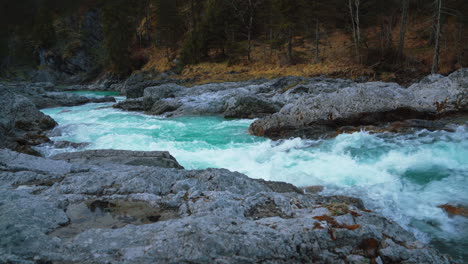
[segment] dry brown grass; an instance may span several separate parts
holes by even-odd
[[[261,42],[253,42],[253,46],[250,61],[245,57],[238,60],[235,64],[208,62],[186,66],[176,78],[195,80],[194,84],[198,84],[214,82],[239,81],[260,78],[273,78],[291,75],[309,77],[325,75],[329,77],[354,78],[361,76],[367,76],[369,80],[395,81],[397,77],[394,72],[381,72],[377,73],[375,69],[358,64],[354,60],[352,49],[352,42],[348,33],[338,31],[324,35],[320,47],[320,60],[318,64],[313,63],[314,51],[314,43],[310,40],[306,40],[299,38],[295,39],[294,51],[297,63],[293,65],[284,64],[285,50],[270,50],[269,46]],[[432,63],[433,49],[427,42],[427,21],[422,18],[413,18],[409,24],[404,52],[410,61],[417,62],[418,71],[424,74],[429,72]],[[453,48],[455,39],[454,34],[449,32],[456,32],[456,24],[452,21],[448,21],[444,28],[445,32],[442,43],[440,58],[440,73],[446,74],[458,68],[454,63],[457,51]],[[152,47],[145,50],[145,55],[148,59],[148,63],[142,69],[146,71],[150,70],[160,72],[169,70],[175,66],[173,62],[167,59],[166,51]],[[379,33],[379,28],[375,27],[367,30],[364,34],[374,41],[368,42],[373,45],[378,45],[376,39]],[[399,26],[393,30],[393,42],[396,47],[399,36]]]

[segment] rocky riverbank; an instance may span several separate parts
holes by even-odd
[[[127,111],[143,111],[148,114],[168,116],[207,115],[222,115],[227,118],[260,118],[251,125],[250,130],[253,135],[270,137],[274,139],[294,137],[311,138],[329,137],[341,132],[365,129],[373,131],[395,131],[399,132],[413,128],[426,128],[430,130],[448,129],[446,117],[465,117],[468,110],[468,69],[461,69],[448,76],[434,75],[429,76],[407,88],[394,83],[375,82],[359,83],[348,80],[323,78],[285,77],[273,80],[260,79],[246,82],[216,83],[187,87],[173,83],[145,87],[146,81],[132,87],[138,87],[140,93],[132,94],[131,98],[114,106]],[[431,122],[438,118],[440,122]],[[406,122],[393,124],[388,122]],[[394,129],[402,125],[403,129]]]
[[[179,169],[142,166],[132,166],[120,164],[121,157],[98,166],[84,162],[74,162],[81,155],[84,160],[90,153],[75,153],[70,162],[36,157],[5,150],[0,150],[0,213],[0,262],[8,263],[235,263],[449,263],[449,259],[439,254],[430,247],[417,241],[413,235],[393,222],[365,209],[359,200],[340,196],[325,197],[315,194],[306,194],[290,184],[251,179],[242,174],[221,169],[213,169],[190,171]],[[104,151],[108,157],[114,154]],[[142,153],[133,156],[147,156]],[[153,155],[155,160],[162,159]]]
[[[286,263],[450,263],[449,259],[421,242],[397,224],[365,208],[360,200],[341,196],[323,196],[312,191],[320,187],[308,188],[305,192],[290,184],[251,179],[242,174],[221,169],[185,170],[168,152],[141,152],[114,150],[98,150],[61,154],[46,159],[25,154],[40,155],[31,147],[49,141],[46,132],[56,126],[57,122],[37,109],[45,107],[79,105],[84,103],[114,101],[113,97],[94,99],[57,91],[58,87],[45,83],[1,83],[0,94],[3,102],[0,106],[0,198],[0,262],[13,263],[235,263],[239,262]],[[300,136],[308,138],[324,137],[357,130],[404,132],[412,129],[451,130],[450,123],[465,122],[467,106],[468,70],[464,68],[446,77],[433,75],[407,88],[391,83],[358,83],[339,79],[288,77],[272,80],[257,80],[186,87],[167,79],[163,81],[134,80],[119,88],[130,98],[113,106],[130,111],[143,111],[148,114],[171,116],[202,115],[222,115],[228,118],[259,118],[250,128],[252,133],[273,138]]]
[[[49,83],[0,83],[0,148],[8,148],[17,151],[34,155],[41,155],[31,147],[51,141],[46,135],[47,131],[55,127],[57,124],[53,119],[38,110],[41,108],[60,106],[69,106],[80,105],[88,103],[111,102],[115,102],[114,97],[90,98],[69,93],[57,92],[55,86]]]

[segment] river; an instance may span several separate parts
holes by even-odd
[[[393,220],[414,233],[420,240],[431,243],[441,251],[449,254],[460,261],[468,261],[468,219],[460,216],[448,216],[439,206],[444,204],[459,205],[468,205],[468,132],[465,125],[456,127],[456,132],[431,132],[423,130],[410,134],[371,134],[364,132],[340,135],[330,140],[308,140],[294,139],[275,141],[250,135],[246,132],[253,120],[227,120],[217,116],[199,117],[164,118],[110,108],[111,102],[71,107],[61,107],[42,110],[58,122],[53,140],[65,140],[75,142],[90,142],[86,149],[167,150],[187,169],[222,168],[240,172],[254,178],[288,182],[300,187],[319,185],[325,186],[324,194],[340,194],[362,198],[367,208],[376,211]],[[59,149],[43,146],[38,149],[47,156],[72,149]],[[101,96],[109,93],[78,92],[87,96]]]

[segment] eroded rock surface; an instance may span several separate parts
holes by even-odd
[[[114,106],[126,110],[143,110],[146,114],[169,116],[206,115],[222,115],[228,118],[260,118],[251,125],[250,132],[255,135],[271,137],[275,139],[293,137],[314,138],[335,136],[337,132],[348,130],[350,126],[360,129],[364,126],[376,126],[381,128],[389,122],[416,120],[427,121],[459,114],[466,115],[468,111],[468,69],[461,69],[446,77],[438,75],[431,75],[407,88],[394,83],[376,82],[359,83],[348,80],[326,78],[322,77],[309,78],[289,76],[271,80],[262,79],[242,82],[213,83],[188,87],[173,83],[167,83],[151,86],[141,82],[136,96],[142,96],[137,99],[130,99]],[[416,128],[434,128],[439,125],[413,121]],[[411,121],[401,124],[409,129],[400,129],[410,131]],[[395,131],[394,127],[385,131]]]
[[[51,141],[46,135],[47,131],[55,127],[57,124],[51,117],[42,113],[39,108],[62,106],[71,106],[89,103],[115,102],[115,98],[111,97],[93,98],[89,98],[70,93],[54,92],[55,86],[50,83],[0,83],[0,148],[7,148],[29,154],[40,156],[38,152],[31,147]]]
[[[51,159],[58,160],[63,160],[75,163],[83,163],[96,165],[100,165],[109,163],[136,166],[147,166],[182,169],[183,167],[179,164],[175,158],[166,151],[140,151],[118,150],[109,149],[107,150],[89,150],[78,152],[61,153],[51,157]]]
[[[24,96],[16,93],[5,87],[0,87],[0,96],[1,100],[0,109],[0,148],[10,148],[22,152],[35,155],[40,155],[30,146],[38,145],[49,141],[49,139],[44,133],[48,130],[54,128],[57,124],[52,118],[40,112],[30,100]]]
[[[27,98],[37,107],[41,109],[62,106],[71,106],[82,105],[88,103],[92,103],[115,102],[115,97],[107,96],[99,98],[90,98],[71,93],[58,92],[53,84],[49,83],[35,83],[19,82],[17,83],[0,83],[0,89],[8,89],[13,92],[21,95]]]
[[[296,100],[289,102],[277,113],[255,121],[250,128],[251,134],[276,138],[295,136],[312,137],[318,137],[316,131],[330,132],[342,126],[357,125],[377,125],[387,122],[411,119],[432,119],[455,113],[466,113],[468,109],[468,69],[462,69],[446,77],[440,76],[430,76],[406,89],[396,84],[378,82],[356,83],[340,81],[341,85],[337,85],[330,81],[317,81],[297,85],[286,92],[285,96],[298,96]]]
[[[358,199],[303,194],[293,185],[254,180],[242,174],[222,169],[212,169],[191,171],[167,168],[105,164],[100,166],[34,157],[6,150],[0,150],[0,254],[0,262],[27,263],[371,263],[449,263],[448,259],[430,247],[417,241],[414,236],[396,224],[375,213],[364,210]]]

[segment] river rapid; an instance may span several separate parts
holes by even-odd
[[[371,134],[364,132],[340,135],[335,138],[326,140],[308,140],[294,139],[275,141],[250,135],[246,132],[253,120],[227,120],[217,116],[199,117],[164,118],[110,108],[111,102],[78,106],[46,109],[42,110],[60,124],[52,133],[51,139],[91,143],[85,149],[119,149],[153,151],[168,151],[187,169],[222,168],[243,173],[253,178],[288,182],[300,187],[319,185],[326,187],[322,194],[339,194],[361,198],[368,209],[376,211],[393,220],[412,232],[421,240],[432,244],[442,252],[450,254],[455,259],[462,262],[468,261],[468,220],[461,216],[449,216],[437,206],[446,204],[455,205],[468,205],[468,135],[467,126],[457,126],[454,132],[420,130],[412,134]],[[48,146],[40,146],[38,150],[47,156],[76,149],[58,149]],[[109,93],[79,92],[87,96],[103,96]],[[116,97],[119,101],[125,98]]]

